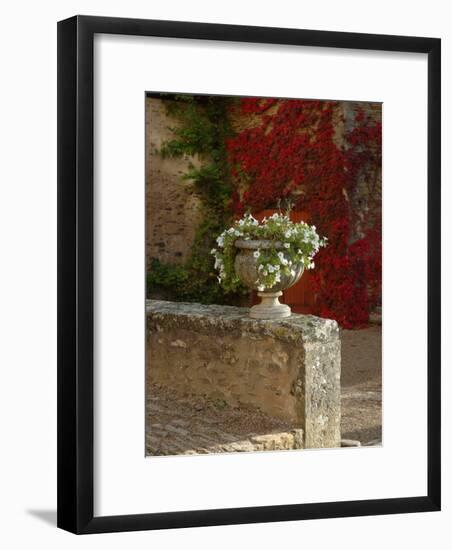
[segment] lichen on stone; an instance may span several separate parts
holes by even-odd
[[[202,332],[214,326],[220,330],[264,336],[273,336],[281,340],[294,343],[298,341],[305,342],[313,341],[324,342],[339,338],[339,330],[336,321],[307,315],[292,314],[291,317],[278,320],[261,320],[249,318],[249,308],[219,305],[205,305],[196,303],[173,302],[157,300],[147,300],[146,308],[148,327],[164,327],[191,328]]]

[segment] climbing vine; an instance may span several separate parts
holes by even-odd
[[[317,294],[315,314],[336,319],[345,328],[364,326],[368,322],[371,306],[378,301],[381,282],[381,220],[377,212],[373,225],[367,228],[366,236],[354,239],[351,201],[360,179],[375,170],[381,160],[381,124],[372,122],[360,111],[356,116],[357,127],[346,135],[346,142],[340,147],[335,140],[335,124],[344,121],[336,120],[335,101],[277,100],[247,98],[240,101],[241,116],[252,116],[250,126],[228,140],[227,146],[236,188],[233,194],[233,208],[237,216],[249,207],[253,212],[274,207],[277,198],[291,197],[296,209],[309,212],[310,219],[328,239],[329,246],[321,250],[316,258],[317,269],[312,276],[313,287]]]
[[[177,266],[153,260],[148,279],[149,293],[164,287],[174,299],[207,302],[231,303],[242,291],[235,295],[225,293],[217,281],[211,249],[215,246],[214,238],[246,212],[257,213],[264,209],[275,208],[278,201],[289,199],[295,210],[309,212],[309,219],[328,240],[328,247],[321,249],[316,257],[316,270],[309,275],[316,298],[313,313],[335,319],[345,328],[366,326],[370,312],[381,300],[381,122],[366,110],[358,108],[351,112],[352,122],[347,125],[334,101],[292,100],[257,98],[232,99],[219,96],[196,96],[178,95],[167,102],[168,114],[180,123],[173,128],[173,138],[163,144],[160,153],[167,157],[198,156],[203,162],[190,166],[183,177],[192,181],[203,208],[203,220],[197,231],[190,257],[184,265]],[[363,188],[367,194],[362,205]]]
[[[163,289],[175,299],[206,303],[234,301],[235,295],[227,295],[218,284],[214,266],[214,261],[210,253],[216,237],[231,221],[232,213],[229,207],[231,199],[232,183],[225,144],[232,133],[229,123],[228,113],[232,100],[225,97],[182,95],[176,95],[166,102],[168,116],[180,123],[172,129],[173,139],[164,142],[159,153],[164,157],[197,156],[201,161],[198,167],[191,163],[182,178],[192,181],[196,192],[202,203],[202,222],[197,228],[195,238],[189,259],[183,266],[162,263],[154,258],[147,280],[148,294]]]

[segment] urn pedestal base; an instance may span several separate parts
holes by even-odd
[[[258,296],[261,297],[261,303],[250,308],[250,317],[256,319],[273,320],[285,318],[291,316],[291,310],[288,305],[280,303],[278,298],[283,294],[279,291],[275,292],[257,292]]]

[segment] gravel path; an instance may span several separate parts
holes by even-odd
[[[347,330],[341,331],[342,364],[341,385],[341,401],[342,409],[341,430],[343,439],[357,440],[362,444],[379,444],[382,439],[382,395],[381,326],[373,326],[369,328],[355,331]]]
[[[224,401],[176,399],[169,389],[162,386],[153,385],[148,393],[147,406],[147,418],[146,455],[203,454],[225,452],[237,452],[271,450],[285,450],[302,448],[302,430],[296,429],[288,423],[268,416],[257,410],[246,408],[229,407]]]
[[[257,410],[249,408],[233,408],[221,401],[176,398],[168,388],[154,385],[147,389],[146,455],[201,454],[271,450],[285,450],[302,448],[302,431],[281,420],[270,417]],[[342,416],[341,427],[343,440],[348,440],[346,444],[379,445],[382,437],[381,420],[381,327],[373,326],[367,329],[356,331],[343,330],[341,334],[342,346]]]

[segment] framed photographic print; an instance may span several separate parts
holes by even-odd
[[[440,39],[209,24],[77,16],[58,23],[58,526],[76,534],[430,511],[440,510]]]

